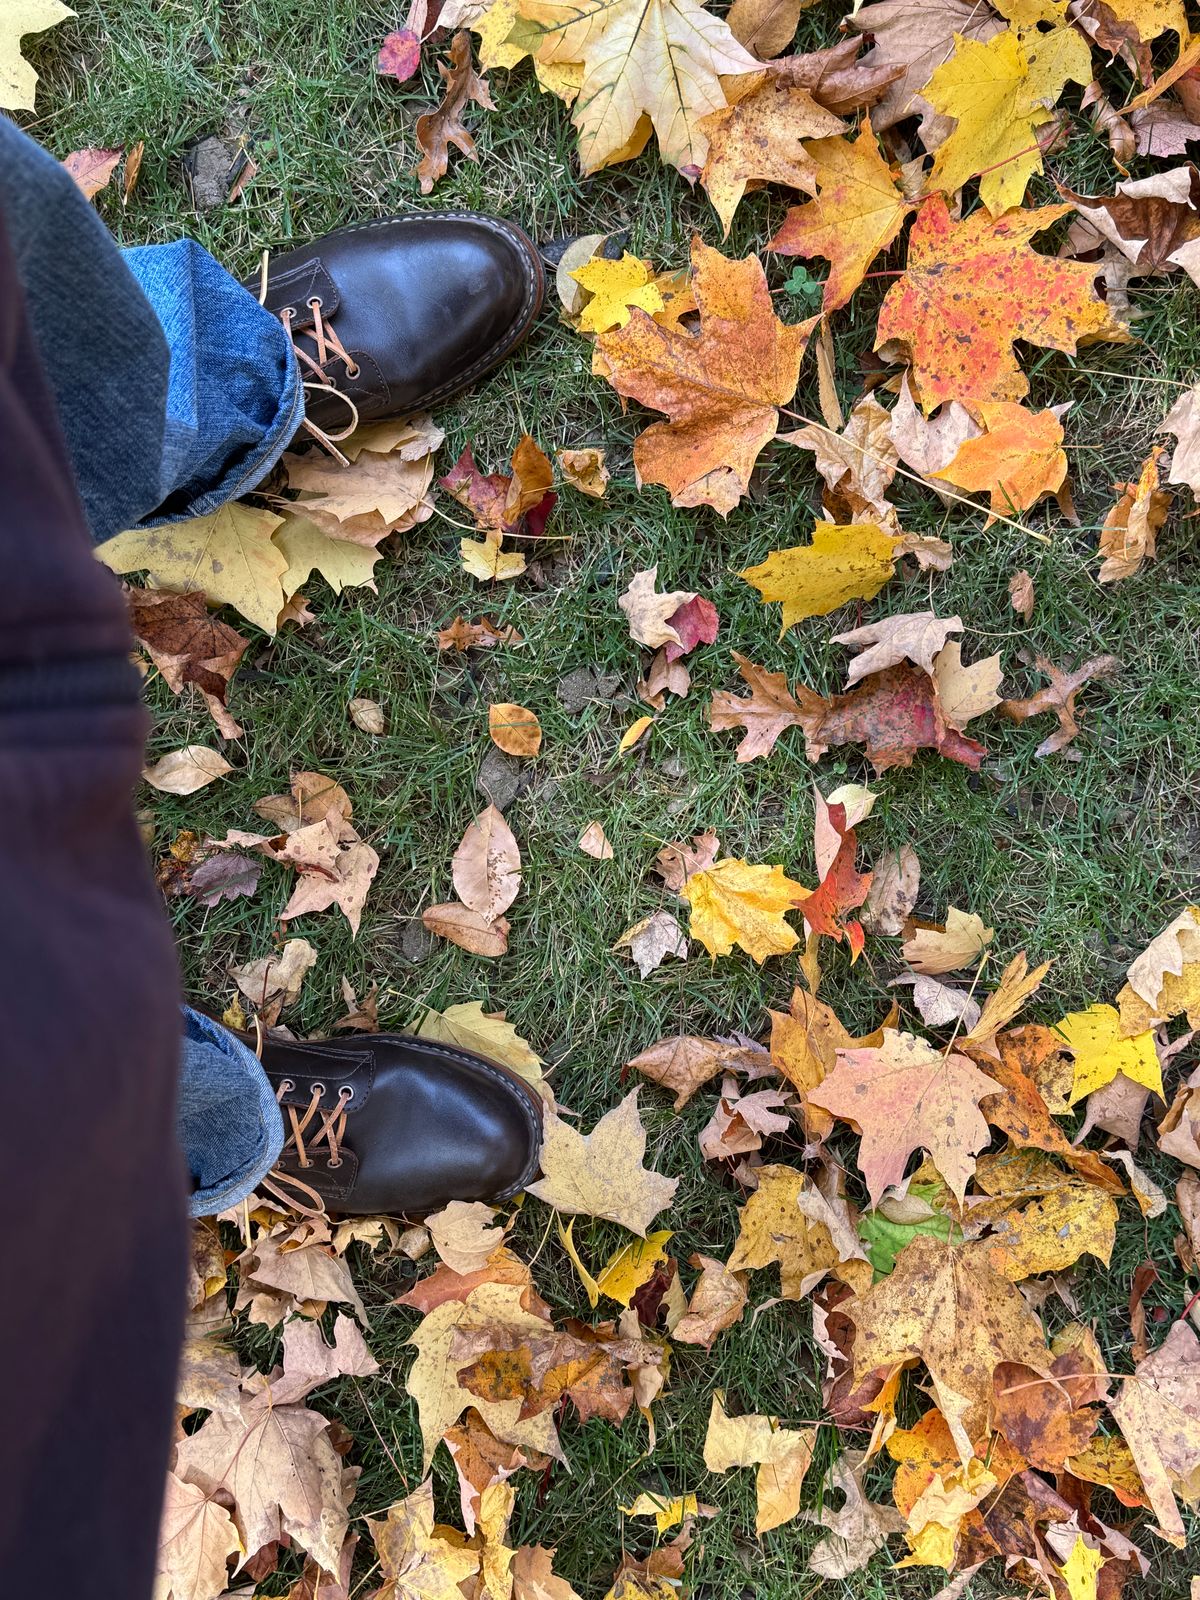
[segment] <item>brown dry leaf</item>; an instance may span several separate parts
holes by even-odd
[[[428,907],[422,914],[422,924],[430,933],[447,939],[474,954],[487,957],[498,957],[507,953],[510,924],[504,916],[489,920],[477,911],[459,902],[448,902]]]
[[[282,1366],[269,1375],[252,1373],[243,1387],[251,1397],[245,1404],[245,1413],[249,1417],[259,1410],[300,1401],[318,1387],[341,1376],[373,1377],[380,1370],[356,1324],[340,1312],[334,1326],[334,1344],[327,1344],[318,1323],[301,1319],[291,1320],[284,1329]]]
[[[209,1600],[226,1592],[228,1579],[227,1562],[231,1555],[242,1556],[246,1553],[230,1513],[211,1493],[168,1472],[158,1537],[156,1576],[166,1593],[178,1600]]]
[[[1174,434],[1177,442],[1167,467],[1167,482],[1188,485],[1195,499],[1200,499],[1200,385],[1184,392],[1169,410],[1156,431]]]
[[[1176,1504],[1176,1492],[1191,1502],[1200,1461],[1200,1342],[1186,1321],[1176,1320],[1160,1348],[1138,1363],[1133,1376],[1126,1378],[1111,1411],[1130,1448],[1158,1522],[1158,1531],[1173,1545],[1183,1549],[1187,1535]]]
[[[974,1455],[972,1440],[986,1433],[993,1398],[992,1374],[999,1361],[1018,1361],[1043,1371],[1051,1359],[1040,1324],[1017,1287],[991,1268],[970,1246],[958,1247],[926,1235],[918,1235],[899,1254],[894,1272],[876,1283],[849,1310],[856,1329],[854,1353],[856,1379],[914,1358],[924,1361],[932,1380],[934,1395],[965,1465]]]
[[[856,403],[841,433],[810,423],[797,430],[778,435],[782,441],[813,452],[817,469],[827,487],[824,499],[829,517],[839,522],[875,521],[885,533],[899,534],[895,512],[885,495],[895,476],[898,455],[890,435],[890,415],[872,394],[867,394]]]
[[[453,1201],[440,1211],[426,1218],[425,1223],[438,1256],[454,1272],[463,1276],[483,1269],[494,1252],[504,1243],[505,1231],[503,1227],[493,1225],[497,1210],[480,1202]]]
[[[352,722],[359,730],[376,737],[383,736],[387,730],[386,718],[383,709],[377,701],[364,697],[354,697],[348,703],[348,713]]]
[[[819,103],[839,115],[848,115],[876,104],[899,75],[897,68],[867,67],[857,59],[862,40],[847,38],[822,49],[774,61],[772,68],[789,82],[808,89]],[[758,55],[779,53],[750,46]]]
[[[1110,677],[1120,672],[1121,664],[1114,656],[1106,655],[1090,659],[1072,672],[1054,667],[1045,657],[1036,657],[1037,670],[1050,679],[1050,685],[1025,700],[1002,700],[1000,710],[1009,719],[1018,722],[1046,713],[1053,713],[1060,726],[1036,748],[1035,754],[1040,757],[1063,751],[1072,744],[1079,732],[1075,706],[1076,697],[1081,688],[1093,679]]]
[[[458,31],[452,38],[450,44],[450,66],[439,60],[438,69],[445,85],[441,101],[433,111],[425,113],[417,119],[415,133],[422,155],[416,169],[422,193],[427,195],[447,170],[451,144],[472,161],[478,161],[475,143],[462,119],[468,105],[474,103],[487,110],[495,110],[485,75],[473,67],[470,36],[466,31]]]
[[[987,995],[978,1019],[971,1024],[962,1041],[964,1045],[977,1045],[990,1051],[995,1036],[1013,1020],[1040,985],[1051,965],[1048,961],[1029,971],[1025,954],[1021,951],[1005,969],[995,990]]]
[[[317,962],[317,951],[304,939],[288,939],[278,953],[229,969],[240,991],[255,1007],[266,1025],[273,1025],[284,1006],[294,1003],[298,997],[306,974]]]
[[[231,764],[217,751],[201,745],[192,745],[162,756],[157,763],[142,768],[142,779],[161,792],[183,796],[195,793],[233,770]]]
[[[233,1499],[235,1521],[245,1550],[256,1551],[287,1534],[328,1570],[336,1570],[348,1523],[340,1460],[333,1447],[327,1419],[297,1404],[263,1408],[244,1417],[211,1413],[201,1428],[178,1444],[175,1472],[210,1497],[222,1490]]]
[[[515,1551],[511,1567],[513,1600],[580,1600],[580,1596],[567,1581],[553,1572],[552,1561],[555,1551],[541,1546],[522,1546]]]
[[[1127,982],[1117,998],[1121,1016],[1121,1033],[1126,1036],[1140,1034],[1187,1011],[1191,1027],[1200,1023],[1200,908],[1187,907],[1165,928],[1130,966]]]
[[[974,966],[994,939],[994,929],[988,928],[976,914],[962,912],[951,906],[947,912],[945,928],[925,927],[917,929],[900,948],[903,957],[915,972],[931,976],[936,976]]]
[[[704,1084],[723,1071],[735,1070],[745,1064],[747,1053],[743,1047],[731,1042],[685,1035],[667,1037],[641,1052],[626,1064],[626,1070],[636,1070],[675,1094],[674,1110],[680,1110]]]
[[[243,731],[225,707],[229,681],[250,641],[208,613],[205,597],[197,591],[179,594],[133,588],[127,593],[134,634],[146,648],[152,660],[173,692],[179,695],[187,683],[198,687],[222,736],[237,739]]]
[[[1036,600],[1033,580],[1027,569],[1019,569],[1009,580],[1009,595],[1013,610],[1027,622],[1032,618]]]
[[[613,950],[628,949],[643,978],[659,967],[668,956],[686,960],[688,953],[688,939],[679,923],[670,912],[660,910],[641,920],[623,934],[613,946]]]
[[[1200,1069],[1196,1069],[1179,1088],[1158,1129],[1158,1149],[1190,1166],[1200,1168]]]
[[[932,677],[936,658],[945,645],[949,635],[964,630],[961,618],[938,619],[931,611],[896,615],[832,636],[833,641],[858,651],[847,673],[847,689],[869,676],[909,660]]]
[[[780,55],[795,36],[801,12],[814,4],[817,0],[735,0],[727,15],[727,22],[737,41],[762,60]],[[851,51],[851,58],[856,54],[856,49]]]
[[[828,1530],[810,1554],[808,1564],[810,1570],[828,1579],[841,1580],[865,1568],[891,1535],[904,1531],[905,1520],[893,1507],[873,1503],[868,1499],[861,1481],[868,1459],[865,1452],[849,1450],[841,1454],[831,1470],[830,1489],[844,1493],[844,1505],[836,1511],[824,1505],[820,1510],[806,1513],[806,1517]]]
[[[497,703],[489,706],[488,718],[490,738],[495,745],[507,754],[516,757],[535,757],[541,749],[542,731],[537,716],[532,711],[514,703]]]
[[[919,892],[921,869],[916,852],[911,845],[905,844],[897,851],[887,853],[872,864],[872,882],[860,914],[860,920],[866,932],[877,935],[894,936],[901,934],[914,906]]]
[[[494,805],[489,805],[470,825],[455,853],[452,864],[454,886],[463,904],[490,923],[494,923],[513,902],[521,886],[521,858],[518,845],[502,814]]]
[[[365,1308],[354,1285],[348,1261],[336,1255],[328,1242],[329,1230],[324,1224],[322,1232],[298,1242],[290,1236],[284,1223],[269,1234],[262,1234],[241,1258],[238,1307],[257,1289],[268,1289],[279,1295],[291,1297],[295,1304],[287,1307],[307,1316],[320,1317],[329,1303],[342,1303],[351,1306],[362,1325],[369,1325]]]
[[[379,856],[371,846],[359,841],[337,851],[331,867],[317,871],[302,871],[286,907],[279,915],[282,922],[299,916],[327,909],[336,904],[345,916],[353,936],[357,936],[366,899],[379,865]]]
[[[572,487],[589,497],[601,498],[605,495],[610,478],[605,462],[605,452],[602,448],[589,447],[576,449],[560,449],[555,453],[562,475]]]
[[[459,1483],[460,1502],[465,1528],[469,1537],[475,1533],[480,1513],[483,1493],[494,1484],[505,1481],[523,1467],[529,1467],[543,1459],[497,1439],[475,1409],[471,1408],[444,1436],[444,1441],[453,1460]]]
[[[671,1336],[676,1343],[698,1344],[710,1351],[718,1334],[738,1322],[742,1317],[748,1298],[745,1275],[731,1272],[724,1263],[696,1252],[688,1260],[702,1274],[694,1289],[685,1315],[675,1326]]]
[[[742,677],[752,690],[749,696],[738,696],[731,691],[721,690],[714,693],[709,712],[709,726],[718,732],[742,726],[747,730],[737,749],[735,758],[739,764],[769,755],[781,733],[791,726],[805,726],[806,708],[788,689],[785,673],[766,671],[735,651],[733,658]]]
[[[605,833],[602,824],[598,821],[594,820],[588,823],[577,842],[577,849],[597,860],[611,860],[614,856],[613,848]]]
[[[811,1461],[817,1436],[814,1428],[798,1429],[780,1428],[778,1418],[755,1413],[730,1418],[724,1410],[724,1395],[718,1390],[713,1395],[703,1453],[705,1465],[710,1472],[723,1473],[737,1467],[759,1466],[756,1482],[757,1502],[755,1536],[793,1520],[798,1513],[801,1488]]]
[[[758,1270],[778,1261],[780,1267],[781,1299],[803,1300],[830,1271],[859,1288],[870,1282],[870,1270],[852,1227],[844,1226],[833,1207],[797,1168],[770,1164],[757,1169],[758,1186],[748,1198],[740,1216],[740,1234],[726,1266],[730,1272]]]
[[[520,644],[524,642],[522,636],[511,626],[501,627],[486,617],[477,622],[467,622],[465,618],[458,617],[448,626],[438,631],[436,638],[438,651],[453,650],[464,653],[475,648],[491,648],[501,644]]]
[[[430,491],[433,479],[433,452],[442,441],[441,431],[430,424],[418,434],[412,448],[422,450],[420,455],[403,446],[386,452],[362,449],[349,469],[319,453],[285,457],[289,486],[305,496],[295,505],[302,517],[332,540],[373,549],[390,532],[407,530],[434,514]],[[307,544],[302,551],[305,559],[315,553],[322,556],[316,563],[323,571],[330,563],[331,552],[312,551]],[[297,576],[296,549],[286,565],[297,588],[303,579]],[[353,573],[332,581],[336,589],[341,582],[362,583],[364,578]]]
[[[871,37],[874,45],[861,59],[862,68],[899,68],[901,74],[888,88],[872,118],[878,130],[884,130],[913,115],[921,116],[921,140],[927,150],[935,149],[953,125],[952,119],[937,115],[921,94],[936,69],[953,55],[957,38],[986,40],[1002,30],[1004,23],[990,11],[967,0],[924,0],[916,8],[907,0],[885,0],[862,7],[848,20],[852,28]]]
[[[459,1586],[480,1574],[481,1552],[465,1547],[455,1529],[435,1525],[432,1480],[427,1479],[417,1490],[389,1509],[385,1519],[366,1519],[385,1582],[375,1592],[376,1600],[462,1600],[463,1591]]]
[[[670,619],[686,604],[697,596],[691,591],[656,592],[657,565],[634,574],[628,587],[618,599],[618,604],[627,616],[631,638],[652,650],[667,644],[681,645],[682,639]]]
[[[747,188],[771,182],[811,192],[815,187],[815,166],[801,141],[840,134],[845,128],[843,121],[819,104],[807,90],[784,81],[779,74],[770,71],[739,81],[736,102],[710,114],[699,125],[710,144],[700,180],[721,220],[724,238],[728,235],[733,216]]]
[[[1200,184],[1195,168],[1189,164],[1142,179],[1118,182],[1113,196],[1089,198],[1060,185],[1060,193],[1076,208],[1080,221],[1072,225],[1070,242],[1076,253],[1082,254],[1103,241],[1106,251],[1104,267],[1106,278],[1114,271],[1108,262],[1115,256],[1116,280],[1122,288],[1131,278],[1168,272],[1179,267],[1200,282],[1200,223],[1195,206]]]
[[[886,1191],[902,1181],[910,1154],[924,1148],[960,1203],[975,1166],[973,1156],[990,1142],[991,1135],[978,1103],[997,1090],[994,1081],[958,1052],[942,1053],[914,1035],[888,1029],[881,1046],[839,1051],[835,1069],[808,1097],[811,1103],[858,1126],[862,1135],[856,1159],[875,1206]]]
[[[353,843],[359,837],[350,823],[352,805],[346,790],[332,778],[323,773],[302,771],[292,775],[289,795],[268,796],[254,802],[253,811],[271,824],[279,832],[290,834],[328,818],[335,838],[341,842]]]
[[[542,1157],[542,1177],[528,1189],[561,1214],[604,1217],[645,1238],[651,1220],[671,1202],[680,1181],[642,1166],[647,1136],[638,1111],[638,1090],[634,1090],[616,1107],[605,1114],[586,1137],[555,1116],[547,1117]]]
[[[677,841],[664,847],[656,856],[653,869],[662,879],[667,889],[676,894],[680,893],[686,880],[695,872],[706,870],[713,865],[720,853],[720,841],[714,831],[710,829],[696,835],[689,841]]]
[[[795,394],[802,355],[815,320],[789,327],[776,318],[762,265],[754,255],[740,261],[727,259],[697,238],[692,243],[693,284],[699,312],[699,332],[665,328],[637,310],[623,329],[600,336],[597,345],[603,374],[619,393],[668,414],[670,422],[654,424],[634,441],[634,462],[640,481],[662,484],[678,506],[710,505],[724,517],[745,494],[757,456],[778,430],[778,409]]]
[[[1119,499],[1109,510],[1100,534],[1098,553],[1104,558],[1097,578],[1102,584],[1121,581],[1137,573],[1145,561],[1153,559],[1156,552],[1156,538],[1167,518],[1172,497],[1171,491],[1159,487],[1159,463],[1165,447],[1160,446],[1153,449],[1143,465],[1137,482],[1125,485]]]
[[[701,1130],[698,1141],[702,1156],[709,1161],[731,1159],[761,1149],[763,1138],[787,1132],[791,1125],[790,1117],[779,1109],[788,1105],[790,1097],[787,1091],[771,1089],[740,1095],[734,1079],[730,1078],[722,1086],[722,1092],[710,1122]]]

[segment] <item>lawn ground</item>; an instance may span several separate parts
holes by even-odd
[[[556,515],[559,539],[531,577],[489,593],[459,570],[460,509],[447,501],[379,567],[379,594],[307,588],[318,623],[252,644],[230,701],[246,730],[230,779],[186,800],[152,796],[156,853],[183,827],[217,834],[253,823],[252,801],[286,789],[290,771],[318,768],[339,777],[382,864],[356,942],[336,913],[299,922],[320,956],[289,1025],[318,1036],[341,1014],[340,979],[380,988],[383,1025],[400,1028],[422,1008],[476,999],[501,1009],[552,1065],[558,1098],[589,1124],[618,1099],[621,1063],[667,1032],[764,1032],[765,1007],[785,1005],[795,968],[694,954],[643,979],[610,947],[625,928],[664,902],[647,865],[663,843],[712,826],[727,853],[811,874],[812,789],[870,776],[856,752],[809,766],[796,731],[765,762],[736,766],[732,738],[706,729],[710,691],[736,685],[730,647],[827,692],[841,686],[845,657],[828,639],[857,614],[816,620],[778,640],[776,618],[735,573],[807,535],[821,502],[810,455],[781,445],[766,452],[755,493],[728,517],[672,509],[661,490],[634,488],[630,444],[644,422],[590,375],[588,347],[558,320],[553,296],[522,355],[440,416],[447,467],[468,440],[484,470],[502,468],[523,429],[545,448],[603,443],[615,480],[603,502],[565,492]],[[1200,569],[1193,523],[1176,511],[1160,539],[1159,561],[1114,589],[1096,584],[1095,539],[1116,479],[1135,477],[1163,411],[1197,364],[1196,290],[1179,278],[1137,291],[1139,345],[1026,355],[1036,405],[1072,402],[1070,463],[1080,528],[1044,508],[1026,516],[1047,544],[897,480],[895,496],[904,528],[949,537],[957,559],[949,575],[896,579],[866,616],[924,608],[963,616],[970,657],[1001,650],[1010,695],[1041,686],[1023,658],[1040,653],[1060,665],[1108,651],[1124,663],[1119,679],[1084,690],[1085,730],[1071,759],[1034,757],[1046,725],[981,724],[990,755],[979,775],[929,757],[884,777],[874,819],[859,832],[868,856],[910,840],[923,861],[922,914],[969,907],[997,928],[997,951],[1056,961],[1033,1015],[1048,1018],[1115,994],[1130,958],[1200,887],[1195,775],[1200,764]],[[429,201],[417,191],[413,121],[435,96],[436,67],[401,87],[374,76],[374,52],[400,14],[377,0],[77,0],[79,18],[31,43],[42,86],[28,129],[54,152],[146,140],[143,172],[128,208],[102,195],[99,209],[125,244],[193,235],[238,273],[253,270],[260,250],[413,205],[478,208],[514,216],[537,238],[628,228],[629,248],[665,267],[684,264],[691,232],[721,242],[707,199],[651,157],[581,180],[566,112],[522,70],[490,75],[497,112],[474,116],[480,164],[457,158]],[[692,1574],[701,1597],[802,1600],[822,1585],[804,1566],[815,1533],[798,1522],[754,1542],[751,1474],[709,1479],[698,1457],[712,1386],[725,1387],[734,1408],[814,1421],[821,1408],[807,1307],[781,1304],[724,1335],[711,1354],[679,1349],[652,1458],[641,1427],[564,1424],[574,1477],[520,1483],[513,1541],[558,1545],[557,1568],[589,1598],[605,1593],[623,1543],[646,1550],[649,1537],[617,1514],[638,1490],[692,1489],[723,1506]],[[449,854],[481,805],[489,701],[529,705],[543,721],[545,748],[506,810],[527,862],[507,958],[488,963],[422,936],[420,908],[447,897]],[[349,1426],[364,1473],[355,1509],[375,1514],[420,1481],[420,1444],[411,1403],[386,1377],[404,1369],[413,1317],[388,1306],[416,1269],[360,1261],[382,1378],[335,1387],[321,1404]],[[635,715],[640,659],[615,600],[634,571],[658,562],[660,587],[699,589],[719,605],[721,634],[693,656],[693,686],[631,758],[615,758],[617,738]],[[188,899],[171,902],[189,998],[218,1009],[231,998],[228,966],[269,952],[289,885],[268,866],[258,898],[203,911]],[[740,1194],[703,1171],[694,1137],[711,1109],[704,1094],[678,1117],[662,1093],[643,1093],[653,1164],[684,1179],[671,1218],[678,1255],[729,1253]],[[1128,1369],[1127,1285],[1144,1254],[1163,1274],[1148,1303],[1179,1308],[1184,1298],[1167,1219],[1145,1228],[1127,1206],[1111,1273],[1083,1273],[1078,1288],[1114,1369]],[[210,133],[248,136],[259,171],[241,201],[201,216],[192,210],[181,161],[191,143]],[[518,1234],[556,1311],[578,1312],[579,1288],[540,1207]],[[433,635],[458,613],[516,626],[525,645],[472,659],[439,657]],[[851,972],[836,955],[826,994],[849,1025],[874,1025],[886,966]],[[206,712],[153,685],[153,755],[211,737]],[[843,400],[856,397],[875,316],[863,295],[835,327]],[[1083,192],[1109,192],[1115,174],[1105,146],[1082,132],[1053,162],[1058,176]],[[852,1599],[933,1594],[939,1575],[876,1564],[834,1589]],[[726,253],[759,247],[781,220],[787,197],[768,189],[743,203]],[[354,694],[382,702],[391,731],[380,740],[355,730],[344,709]],[[617,680],[570,712],[557,686],[580,667]],[[1009,609],[1007,579],[1020,566],[1033,574],[1039,604],[1028,626]],[[830,41],[839,9],[823,3],[803,15],[796,49]],[[588,1260],[603,1261],[619,1230],[581,1220],[575,1234]],[[1144,1591],[1175,1600],[1187,1580],[1150,1545],[1156,1563]],[[603,823],[616,859],[596,864],[575,847],[590,820]],[[440,1511],[457,1513],[445,1460],[436,1469]],[[268,1360],[277,1336],[253,1329],[243,1351]],[[819,416],[809,363],[794,408]],[[779,295],[780,314],[797,319],[809,308]],[[285,1593],[288,1563],[259,1592]],[[769,1297],[771,1273],[756,1275],[754,1299]],[[789,267],[767,258],[775,288]],[[823,1429],[825,1463],[839,1447]]]

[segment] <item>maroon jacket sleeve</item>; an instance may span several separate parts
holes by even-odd
[[[178,981],[171,941],[135,825],[132,800],[146,731],[123,601],[114,579],[94,559],[0,218],[0,1009],[0,1209],[6,1235],[0,1363],[7,1391],[0,1438],[0,1582],[3,1593],[85,1595],[91,1600],[145,1600],[151,1593],[157,1523],[171,1431],[174,1377],[182,1322],[186,1241],[183,1164],[174,1139],[174,1103],[180,1032]]]

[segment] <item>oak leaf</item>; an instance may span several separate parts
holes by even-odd
[[[517,14],[538,29],[535,59],[546,66],[582,62],[584,74],[572,117],[578,133],[580,162],[585,175],[640,153],[653,126],[663,161],[681,168],[703,166],[708,144],[699,126],[701,118],[726,104],[719,77],[753,72],[761,65],[738,43],[725,21],[709,14],[697,0],[602,0],[585,12],[568,0],[520,0]]]
[[[1103,558],[1098,577],[1101,584],[1121,581],[1137,573],[1145,561],[1155,557],[1157,536],[1168,516],[1172,496],[1171,491],[1159,487],[1159,463],[1164,447],[1156,447],[1144,463],[1137,482],[1124,485],[1120,497],[1107,514],[1100,535],[1098,552]]]
[[[857,1377],[915,1358],[924,1362],[932,1381],[934,1395],[964,1464],[974,1456],[973,1440],[986,1434],[993,1402],[992,1373],[1001,1361],[1018,1361],[1042,1371],[1051,1359],[1038,1319],[1029,1308],[1020,1290],[966,1247],[927,1236],[918,1236],[901,1252],[894,1272],[874,1285],[849,1308],[856,1330],[854,1358]]]
[[[522,636],[511,626],[501,627],[486,617],[477,622],[468,622],[464,617],[456,617],[450,625],[438,631],[436,638],[438,651],[453,650],[464,653],[472,649],[491,648],[501,644],[520,644],[524,642]]]
[[[742,571],[738,576],[758,589],[765,604],[782,602],[781,636],[800,619],[828,614],[853,599],[871,600],[894,574],[898,540],[870,522],[839,526],[821,520],[815,522],[811,544],[772,552],[762,564]]]
[[[202,591],[211,605],[231,605],[264,632],[274,635],[278,616],[288,597],[280,584],[289,562],[271,538],[284,519],[269,512],[234,501],[207,515],[158,527],[132,529],[99,546],[97,557],[115,573],[124,574],[145,569],[159,587],[179,591]]]
[[[927,186],[953,194],[971,178],[980,175],[980,198],[993,216],[1021,204],[1030,177],[1043,169],[1036,130],[1052,120],[1054,106],[1069,80],[1085,86],[1092,81],[1091,52],[1085,37],[1069,25],[1045,31],[1009,28],[986,41],[957,38],[955,54],[933,73],[922,93],[937,112],[956,119],[956,126],[937,150]]]
[[[1121,670],[1120,662],[1114,656],[1106,655],[1090,659],[1071,672],[1053,666],[1045,657],[1036,657],[1037,670],[1051,680],[1049,686],[1023,700],[1003,700],[1000,706],[1001,712],[1011,720],[1020,722],[1045,713],[1053,713],[1060,726],[1036,748],[1035,754],[1040,757],[1060,752],[1071,744],[1079,732],[1075,703],[1079,690],[1093,679],[1113,676]]]
[[[809,691],[802,691],[806,698],[802,704],[788,689],[785,675],[760,668],[734,650],[733,658],[751,691],[749,696],[741,697],[724,690],[714,692],[709,712],[709,726],[718,731],[744,726],[747,731],[737,749],[735,760],[742,763],[770,754],[780,734],[791,726],[805,726]]]
[[[882,156],[869,117],[853,141],[838,137],[817,139],[806,147],[812,174],[805,188],[816,187],[816,198],[789,210],[781,227],[765,248],[786,256],[821,257],[831,262],[823,293],[823,310],[827,314],[846,305],[863,280],[873,259],[893,243],[913,205],[901,189],[897,172]]]
[[[1093,289],[1097,267],[1041,256],[1028,248],[1029,240],[1062,216],[1067,208],[1059,204],[990,218],[982,208],[960,223],[952,220],[944,198],[935,194],[923,203],[911,230],[905,275],[888,291],[878,318],[876,349],[889,353],[893,348],[911,362],[913,392],[927,414],[942,402],[1020,401],[1028,391],[1028,383],[1017,362],[1013,347],[1016,340],[1075,354],[1080,340],[1127,337]]]
[[[986,430],[983,435],[965,440],[951,461],[931,475],[972,493],[987,492],[990,498],[991,522],[997,514],[1014,517],[1036,504],[1044,495],[1058,492],[1066,481],[1068,462],[1062,446],[1064,436],[1061,423],[1052,409],[1034,413],[1013,402],[983,402],[976,411]]]
[[[451,144],[471,160],[478,161],[474,140],[462,119],[468,105],[474,103],[487,110],[495,110],[485,75],[473,67],[469,33],[460,30],[452,38],[450,44],[450,66],[439,60],[438,69],[444,83],[442,99],[435,109],[417,118],[415,132],[417,143],[422,153],[417,169],[422,194],[428,194],[447,170]]]
[[[757,256],[731,261],[696,238],[692,245],[693,280],[699,312],[699,332],[663,328],[643,312],[634,312],[625,328],[599,337],[597,348],[605,363],[605,375],[619,393],[667,414],[671,421],[652,425],[634,441],[634,462],[641,481],[663,484],[677,506],[709,505],[725,516],[745,493],[756,458],[778,429],[778,411],[795,393],[802,355],[814,320],[790,327],[775,317],[765,276]]]
[[[735,102],[705,117],[699,126],[710,143],[700,180],[721,222],[725,238],[747,186],[771,182],[809,191],[814,187],[814,164],[802,140],[826,138],[843,132],[845,123],[818,103],[806,89],[792,85],[775,72],[759,73],[758,80],[744,79]]]
[[[1138,1363],[1133,1376],[1126,1378],[1111,1412],[1128,1444],[1158,1522],[1158,1531],[1173,1545],[1183,1549],[1187,1535],[1174,1498],[1179,1491],[1191,1502],[1200,1461],[1200,1342],[1186,1320],[1176,1321],[1160,1348]]]
[[[689,877],[679,892],[691,909],[690,933],[701,942],[711,955],[729,955],[736,944],[760,964],[772,955],[784,954],[800,941],[795,931],[784,919],[789,911],[801,905],[810,891],[787,877],[781,865],[752,865],[741,859],[727,858]]]
[[[604,1217],[644,1237],[654,1216],[670,1204],[680,1181],[642,1166],[647,1136],[638,1111],[638,1090],[634,1090],[616,1107],[605,1114],[586,1137],[556,1117],[548,1117],[542,1155],[542,1178],[529,1186],[529,1191],[562,1214]]]
[[[703,1451],[705,1466],[710,1472],[723,1473],[737,1467],[757,1466],[755,1536],[792,1520],[798,1514],[801,1488],[813,1456],[817,1430],[780,1428],[778,1418],[757,1413],[730,1418],[724,1409],[724,1395],[718,1390],[713,1395]]]
[[[1115,1007],[1102,1003],[1095,1003],[1084,1011],[1067,1014],[1055,1026],[1055,1031],[1075,1061],[1070,1101],[1072,1105],[1114,1079],[1118,1072],[1165,1099],[1161,1069],[1152,1032],[1147,1031],[1128,1037],[1123,1035],[1120,1015]]]

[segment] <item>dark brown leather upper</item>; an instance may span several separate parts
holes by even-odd
[[[343,1089],[351,1090],[338,1167],[331,1169],[324,1143],[305,1152],[314,1164],[301,1169],[291,1147],[279,1165],[316,1189],[333,1212],[420,1216],[440,1209],[452,1200],[501,1202],[527,1186],[537,1174],[542,1132],[542,1100],[523,1080],[503,1066],[452,1046],[402,1035],[381,1034],[310,1043],[266,1039],[262,1063],[276,1088],[289,1081],[282,1103],[307,1108],[315,1084],[323,1087],[319,1108],[332,1111]]]
[[[541,306],[543,270],[535,247],[520,228],[507,221],[467,212],[416,213],[350,226],[269,259],[266,305],[278,315],[291,306],[293,330],[312,329],[314,298],[358,371],[355,377],[340,358],[328,361],[325,366],[337,389],[351,397],[363,419],[426,409],[471,383],[503,359],[525,338]],[[339,401],[308,388],[308,416],[320,427],[338,431],[348,423],[348,409]],[[301,330],[302,347],[316,357],[316,342]],[[260,282],[251,278],[245,285],[257,294]]]

